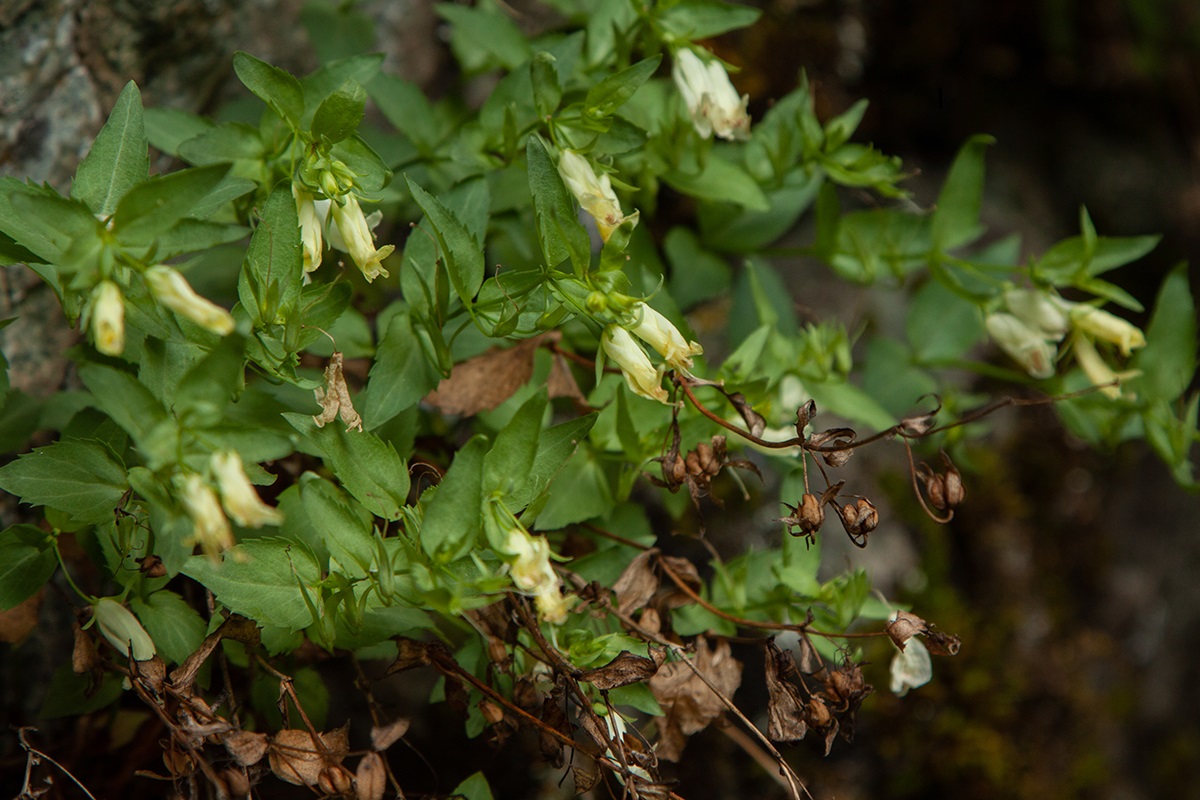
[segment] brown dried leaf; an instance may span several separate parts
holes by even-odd
[[[370,752],[363,756],[357,767],[355,782],[355,792],[356,800],[382,800],[386,788],[387,780],[386,770],[383,759],[378,752]]]
[[[347,430],[362,430],[362,420],[354,408],[343,373],[343,353],[334,351],[324,372],[325,386],[314,390],[315,399],[322,407],[322,413],[313,417],[315,423],[319,428],[332,421],[340,414],[342,420],[347,426]]]
[[[738,392],[727,396],[729,400],[743,419],[752,435],[760,438],[766,427],[765,418],[753,409],[742,393]]]
[[[317,786],[324,774],[328,780],[331,773],[326,770],[338,767],[348,753],[348,743],[347,726],[320,734],[318,739],[305,729],[284,729],[273,736],[270,742],[268,759],[272,772],[281,779],[296,785]]]
[[[532,375],[536,350],[546,341],[556,341],[562,335],[553,332],[526,339],[507,349],[494,348],[454,366],[449,377],[442,380],[436,389],[424,399],[443,413],[469,416],[495,408],[514,394]]]
[[[579,678],[592,684],[599,690],[608,690],[644,681],[653,676],[658,670],[659,664],[649,658],[635,655],[627,651],[623,651],[605,666],[585,671]]]
[[[159,656],[155,655],[150,659],[142,661],[130,660],[132,676],[157,697],[162,694],[166,678],[166,665]]]
[[[410,724],[410,720],[406,718],[399,718],[387,725],[373,727],[370,735],[373,750],[384,751],[406,734]]]
[[[661,561],[665,568],[669,568],[675,577],[694,592],[699,594],[702,584],[696,566],[689,560],[683,557],[663,556]],[[673,608],[694,603],[693,598],[678,588],[673,580],[668,576],[672,591],[663,598],[662,604],[669,608]]]
[[[724,702],[688,665],[681,662],[673,662],[662,667],[648,683],[655,697],[664,710],[664,716],[658,722],[659,738],[655,753],[661,758],[674,761],[678,760],[689,736],[703,729],[726,709]],[[720,640],[711,648],[704,637],[696,637],[696,654],[692,662],[697,670],[707,678],[726,699],[730,699],[740,684],[742,664],[732,657],[728,641]]]
[[[806,636],[801,636],[796,646],[799,654],[797,662],[797,666],[800,672],[806,675],[811,675],[816,673],[824,668],[824,663],[817,651],[815,647]]]
[[[247,618],[234,614],[225,619],[217,629],[205,638],[199,648],[171,673],[170,680],[177,690],[185,693],[189,690],[200,668],[223,638],[229,638],[243,643],[252,649],[260,643],[260,632],[256,624]]]
[[[896,612],[896,618],[887,624],[886,629],[889,636],[897,647],[902,651],[905,649],[907,641],[913,636],[926,633],[928,629],[927,623],[921,618],[906,611],[901,610]]]
[[[586,404],[586,400],[575,379],[565,358],[560,353],[555,353],[552,362],[550,372],[547,379],[547,385],[548,395],[550,399],[566,397],[578,404]]]
[[[942,656],[953,656],[958,653],[961,645],[961,640],[959,636],[931,629],[927,634],[925,640],[926,648],[931,655]]]
[[[76,622],[74,626],[74,647],[72,657],[72,663],[73,671],[77,674],[83,674],[98,669],[102,664],[94,641],[88,633]]]
[[[10,609],[0,611],[0,642],[18,645],[28,636],[37,625],[39,610],[44,587],[24,601]]]
[[[385,676],[417,667],[429,665],[431,661],[427,644],[407,637],[396,637],[398,653],[396,660],[391,664],[385,672]]]
[[[590,769],[584,767],[574,766],[571,768],[572,776],[577,794],[584,794],[594,787],[600,776],[600,773],[593,763]]]
[[[259,762],[267,752],[268,746],[268,736],[263,733],[238,730],[229,732],[222,737],[222,742],[226,749],[239,765],[245,767],[251,766]]]
[[[791,742],[802,740],[806,735],[808,728],[805,718],[805,702],[798,687],[787,678],[797,670],[791,654],[780,649],[770,640],[767,645],[765,664],[766,684],[769,696],[768,713],[768,736],[772,741]]]
[[[560,683],[544,698],[540,719],[547,727],[564,735],[569,739],[571,735],[571,728],[563,705],[564,689]],[[539,750],[543,758],[555,768],[561,767],[564,762],[563,755],[563,744],[558,738],[539,728]]]
[[[618,598],[618,609],[621,614],[627,615],[646,605],[659,589],[660,579],[653,569],[653,563],[660,551],[654,547],[639,554],[629,563],[612,587]]]

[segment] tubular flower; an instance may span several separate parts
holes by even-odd
[[[890,667],[890,689],[896,695],[903,696],[912,688],[917,688],[926,684],[932,679],[932,664],[930,654],[923,642],[916,638],[911,638],[906,643],[904,649],[894,655]]]
[[[134,614],[118,601],[110,597],[103,597],[93,604],[93,618],[101,634],[122,653],[130,656],[137,661],[145,661],[153,658],[156,652],[155,644]]]
[[[163,265],[157,265],[146,270],[143,276],[156,300],[163,305],[180,315],[213,332],[223,336],[234,331],[234,319],[228,311],[198,295],[178,271]]]
[[[91,295],[91,325],[95,346],[100,353],[112,356],[119,356],[123,352],[125,340],[124,331],[124,306],[121,293],[117,285],[112,281],[104,280],[97,285]]]
[[[550,562],[550,549],[548,541],[543,537],[533,536],[520,527],[516,526],[510,530],[505,544],[509,554],[516,557],[511,563],[511,577],[517,588],[534,596],[539,616],[553,624],[565,622],[568,604],[562,593],[559,579]]]
[[[992,313],[986,317],[985,326],[991,338],[1029,374],[1033,377],[1041,379],[1052,377],[1055,371],[1054,365],[1057,348],[1041,334],[1013,315],[1006,313]]]
[[[668,399],[667,392],[661,387],[661,376],[652,365],[648,357],[627,330],[617,325],[608,325],[601,338],[603,348],[608,357],[615,361],[622,371],[630,390],[639,395],[648,399],[666,403]]]
[[[1076,336],[1073,344],[1076,361],[1094,386],[1103,387],[1098,390],[1111,399],[1118,399],[1122,393],[1118,385],[1120,376],[1103,360],[1090,339],[1085,336]]]
[[[222,503],[227,514],[238,524],[244,527],[259,528],[265,525],[279,525],[283,520],[283,515],[279,510],[264,503],[245,474],[240,456],[234,451],[215,452],[211,458],[211,469],[217,480]]]
[[[314,195],[298,183],[292,183],[292,191],[297,207],[301,236],[303,259],[303,271],[306,273],[314,271],[319,267],[322,261],[324,245],[323,236],[323,218],[317,208]]]
[[[1070,327],[1070,322],[1063,308],[1063,301],[1056,296],[1042,291],[1023,289],[1012,289],[1004,293],[1004,301],[1010,312],[1027,325],[1043,333],[1046,338],[1057,341],[1061,340]]]
[[[228,520],[222,510],[216,493],[199,474],[191,473],[184,478],[181,501],[187,514],[192,520],[194,529],[193,542],[200,544],[202,550],[211,557],[215,557],[235,544]]]
[[[1143,332],[1138,328],[1125,320],[1108,312],[1086,304],[1070,304],[1068,311],[1071,320],[1077,329],[1094,338],[1114,344],[1120,349],[1123,355],[1128,356],[1132,350],[1145,346],[1146,342]]]
[[[383,268],[381,261],[394,251],[394,245],[389,245],[376,249],[370,227],[354,194],[347,194],[340,201],[332,204],[331,209],[335,224],[348,253],[370,283],[378,276],[388,277],[389,273]]]
[[[702,138],[709,138],[714,135],[727,140],[744,140],[749,138],[750,120],[747,109],[749,97],[745,95],[739,96],[722,64],[714,59],[706,63],[688,48],[676,52],[672,76],[689,110],[694,127]]]
[[[613,230],[627,220],[637,221],[640,212],[635,211],[632,215],[624,215],[607,174],[597,175],[587,159],[574,151],[563,149],[558,164],[558,170],[566,186],[580,204],[595,220],[602,240],[607,242]]]
[[[638,323],[630,329],[633,334],[644,341],[656,350],[672,368],[685,372],[693,367],[692,356],[702,354],[704,349],[695,342],[686,341],[678,329],[661,314],[642,301],[633,306],[631,311],[638,319]]]

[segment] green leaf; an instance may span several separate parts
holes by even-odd
[[[664,30],[679,38],[691,41],[711,38],[727,32],[751,26],[761,15],[761,9],[712,0],[683,0],[667,7],[658,14],[658,22]]]
[[[144,123],[148,140],[151,145],[164,153],[179,157],[179,149],[183,142],[200,135],[216,126],[213,122],[205,118],[179,109],[163,108],[144,109]]]
[[[613,508],[614,500],[608,479],[590,449],[584,448],[574,455],[554,480],[549,499],[536,521],[536,527],[540,530],[552,530],[607,514]]]
[[[476,772],[459,784],[450,795],[457,797],[461,796],[465,800],[493,800],[493,795],[487,780],[482,772]]]
[[[317,532],[332,558],[336,560],[346,575],[353,578],[366,578],[375,553],[371,516],[361,505],[354,503],[335,485],[311,473],[304,473],[298,482],[299,492],[306,521]]]
[[[266,157],[266,146],[258,129],[243,123],[229,122],[211,128],[181,143],[178,148],[179,157],[192,164],[200,166],[238,162],[258,162]]]
[[[572,200],[540,137],[529,136],[526,147],[530,191],[532,195],[539,242],[547,268],[554,268],[569,257],[577,274],[583,274],[587,269],[590,259],[590,239],[586,230],[580,223]]]
[[[881,430],[891,427],[897,420],[867,393],[850,383],[834,381],[826,383],[804,383],[819,408],[827,409],[832,413],[856,423],[861,423],[875,430]]]
[[[1130,366],[1142,373],[1136,380],[1139,394],[1145,393],[1150,400],[1174,401],[1184,393],[1195,376],[1197,364],[1197,315],[1189,284],[1187,266],[1182,263],[1172,271],[1163,283],[1156,300],[1153,314],[1146,332],[1146,346],[1137,352]]]
[[[199,200],[203,199],[224,180],[229,170],[227,164],[188,169],[154,177],[135,186],[125,193],[117,207],[113,220],[113,228],[123,245],[144,244],[174,225],[193,210]]]
[[[206,635],[207,624],[197,611],[175,592],[161,589],[144,599],[136,595],[130,598],[130,607],[154,642],[158,653],[168,663],[181,664],[198,649]]]
[[[233,63],[235,72],[241,81],[248,89],[265,102],[294,129],[299,129],[304,110],[304,100],[302,88],[298,80],[288,72],[259,59],[243,51],[239,51],[234,54]]]
[[[529,65],[534,97],[534,103],[538,113],[543,116],[550,116],[557,108],[562,97],[562,90],[558,80],[555,64],[556,59],[550,53],[543,51],[538,51],[531,60]]]
[[[331,143],[342,141],[355,133],[364,114],[366,95],[365,90],[357,83],[348,81],[339,90],[329,95],[317,109],[312,120],[311,131],[315,137],[319,137]]]
[[[34,526],[21,524],[9,527],[0,533],[0,610],[11,609],[37,592],[51,576],[58,563],[52,544],[52,536]]]
[[[100,224],[89,210],[80,202],[62,198],[53,193],[33,192],[20,189],[8,196],[8,209],[0,204],[0,217],[6,231],[16,242],[32,251],[45,263],[56,265],[60,272],[73,272],[81,268],[94,268],[94,255],[101,248]],[[0,203],[4,203],[3,196],[12,185],[4,185],[0,192]]]
[[[493,4],[484,3],[474,8],[447,3],[440,3],[435,6],[436,13],[452,25],[451,42],[457,56],[468,72],[478,71],[493,65],[512,70],[525,63],[532,54],[528,41],[513,21]]]
[[[0,469],[0,488],[21,498],[24,503],[52,508],[65,513],[78,522],[96,524],[112,521],[114,511],[128,487],[125,469],[102,444],[84,440],[64,440],[28,453]]]
[[[89,363],[80,366],[80,378],[96,398],[97,404],[140,444],[146,441],[157,426],[166,419],[167,415],[162,405],[147,388],[126,372],[102,365]]]
[[[423,92],[416,84],[393,75],[381,74],[372,80],[366,87],[382,113],[393,126],[420,148],[430,149],[438,144],[443,135],[435,109]]]
[[[654,74],[662,60],[661,55],[656,55],[631,65],[609,76],[590,88],[584,101],[586,114],[595,117],[603,117],[608,116],[630,99],[645,82]]]
[[[538,441],[538,449],[529,472],[529,480],[521,491],[514,491],[505,501],[511,509],[519,509],[527,506],[546,490],[567,461],[585,439],[596,421],[598,414],[593,413],[553,426],[541,432]]]
[[[526,401],[497,435],[494,443],[485,460],[483,484],[485,492],[489,494],[497,493],[506,498],[525,489],[530,479],[530,472],[535,460],[542,423],[548,401],[546,392],[541,389]],[[520,510],[510,505],[510,510]]]
[[[965,300],[938,281],[932,279],[916,293],[909,308],[906,323],[907,336],[916,360],[925,363],[963,358],[972,347],[984,338],[985,334],[977,305]]]
[[[663,176],[663,180],[679,191],[701,199],[734,203],[756,211],[767,211],[770,207],[769,201],[755,180],[741,167],[713,152],[700,172],[688,172],[673,170]]]
[[[173,397],[173,410],[180,419],[195,426],[207,426],[219,423],[233,398],[244,386],[244,356],[245,340],[236,334],[220,338],[215,347],[184,374],[178,384]]]
[[[968,140],[959,151],[939,195],[933,216],[931,232],[934,246],[942,252],[947,252],[975,241],[985,231],[979,220],[984,182],[985,167],[984,162],[985,148],[995,141],[993,137],[978,135]]]
[[[305,602],[305,588],[310,599],[317,595],[320,572],[316,559],[306,548],[296,542],[277,538],[258,538],[245,541],[225,552],[219,562],[207,556],[193,556],[185,562],[182,572],[212,591],[225,607],[262,625],[271,625],[291,631],[302,630],[314,620]]]
[[[287,184],[281,182],[272,192],[265,204],[258,224],[252,236],[245,262],[238,281],[238,295],[256,327],[284,322],[288,319],[300,297],[302,278],[302,257],[298,215],[294,199]]]
[[[432,498],[425,509],[420,532],[420,543],[425,552],[443,562],[453,561],[476,545],[482,526],[483,480],[484,459],[489,446],[488,438],[476,435],[456,453],[453,461],[438,485],[432,492]]]
[[[131,81],[125,85],[109,117],[77,171],[70,197],[80,200],[95,214],[107,216],[115,210],[125,193],[148,177],[149,165],[148,146],[145,131],[141,96],[135,83]]]
[[[319,448],[334,474],[346,489],[371,513],[388,520],[399,519],[401,507],[406,503],[409,486],[409,475],[406,463],[401,459],[392,446],[371,433],[363,431],[346,431],[338,421],[318,429],[311,415],[284,412],[283,417],[298,431]]]
[[[438,385],[441,377],[434,365],[429,362],[412,327],[412,319],[407,311],[392,316],[379,343],[369,376],[363,409],[364,423],[374,430],[416,403]]]
[[[441,248],[451,282],[465,307],[470,308],[474,297],[483,281],[484,273],[484,260],[482,248],[457,215],[410,178],[405,178],[413,198],[429,220]]]

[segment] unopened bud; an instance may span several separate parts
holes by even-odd
[[[145,661],[154,657],[156,650],[153,641],[135,616],[123,605],[109,596],[98,600],[93,606],[93,617],[101,634],[122,653],[130,656],[136,661]]]

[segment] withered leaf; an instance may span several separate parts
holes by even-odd
[[[247,767],[259,762],[267,752],[268,744],[268,736],[263,733],[238,730],[226,733],[221,739],[226,749],[240,766]]]
[[[563,685],[559,684],[544,698],[540,717],[542,722],[549,728],[571,738],[571,731],[568,719],[563,705],[564,691]],[[539,727],[539,750],[543,758],[556,768],[561,767],[563,763],[563,743],[557,738]]]
[[[417,667],[429,665],[431,661],[429,656],[427,644],[407,637],[396,637],[398,653],[396,660],[388,667],[384,674],[385,676]]]
[[[577,407],[586,406],[586,399],[578,385],[565,358],[560,353],[555,353],[552,362],[550,372],[547,378],[547,391],[550,399],[565,397],[576,403]]]
[[[592,683],[597,689],[608,690],[644,681],[657,673],[659,666],[653,659],[635,655],[627,651],[623,651],[606,665],[586,671],[580,676],[582,680]]]
[[[0,642],[15,644],[20,644],[33,630],[37,626],[39,610],[44,589],[43,588],[12,608],[0,611]]]
[[[162,694],[166,677],[166,665],[159,656],[156,655],[150,659],[142,661],[131,661],[132,676],[136,678],[142,685],[156,696]]]
[[[76,622],[74,626],[74,647],[72,657],[72,669],[77,674],[83,674],[98,669],[102,664],[94,641],[88,633]]]
[[[750,433],[756,437],[761,437],[766,427],[766,422],[763,416],[754,410],[742,393],[737,392],[727,396],[728,398],[745,422]]]
[[[658,722],[659,736],[656,752],[659,758],[674,761],[678,760],[689,736],[703,729],[726,709],[724,702],[688,665],[681,662],[673,662],[662,667],[648,683],[665,714]],[[707,678],[726,699],[730,699],[740,684],[742,664],[732,657],[728,641],[720,640],[711,648],[704,636],[696,638],[696,654],[692,662],[697,670]]]
[[[343,373],[343,354],[336,350],[332,355],[324,374],[325,386],[316,388],[314,394],[317,401],[322,407],[322,413],[313,417],[315,423],[319,428],[334,420],[339,414],[347,427],[347,431],[354,430],[362,431],[362,420],[354,408]]]
[[[229,638],[243,643],[252,648],[257,646],[260,640],[260,633],[256,624],[247,618],[235,614],[226,618],[216,630],[205,638],[198,649],[171,673],[171,681],[178,691],[186,691],[190,688],[200,668],[223,638]]]
[[[383,759],[378,752],[370,752],[363,756],[357,767],[355,782],[355,792],[356,800],[382,800],[386,787],[387,777]]]
[[[653,568],[653,562],[660,552],[655,547],[641,553],[630,562],[613,585],[613,591],[618,595],[618,611],[625,616],[645,606],[658,590],[660,579]]]
[[[556,341],[562,336],[557,332],[550,332],[521,341],[507,349],[494,348],[454,366],[449,376],[442,381],[424,400],[443,413],[469,416],[495,408],[514,394],[532,375],[536,350],[546,341]]]
[[[695,593],[699,593],[702,585],[697,568],[691,561],[683,557],[669,556],[662,556],[661,561],[664,570],[669,569],[672,574]],[[663,604],[669,608],[673,608],[694,603],[692,597],[682,590],[677,588],[663,599]],[[669,578],[673,587],[675,586],[674,580]]]
[[[893,620],[887,624],[886,631],[894,643],[902,652],[905,648],[906,643],[912,636],[925,633],[928,629],[926,622],[921,618],[907,611],[899,610]]]
[[[589,768],[574,766],[571,768],[572,776],[575,786],[576,791],[579,795],[588,792],[596,783],[600,776],[599,770],[593,765]]]
[[[807,636],[801,636],[797,644],[797,649],[799,653],[799,657],[797,663],[798,668],[803,674],[811,675],[823,669],[824,664],[814,645],[810,641]]]
[[[410,720],[406,718],[399,718],[384,726],[377,726],[372,728],[370,736],[373,750],[384,751],[406,734],[410,724]]]
[[[282,780],[297,785],[316,786],[328,768],[338,767],[348,753],[348,742],[347,725],[337,729],[319,734],[319,741],[309,731],[302,729],[284,729],[270,738],[268,762],[273,773]]]
[[[798,687],[788,677],[797,670],[791,654],[782,650],[771,641],[766,644],[765,675],[769,698],[768,711],[768,736],[772,741],[789,742],[802,740],[806,735],[808,726],[805,720],[805,702]]]
[[[925,640],[926,648],[931,655],[942,656],[953,656],[958,653],[961,645],[961,640],[959,636],[931,629],[927,634]]]

